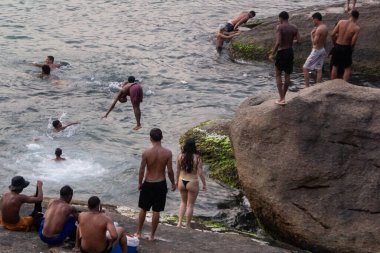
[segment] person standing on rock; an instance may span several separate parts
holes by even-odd
[[[280,98],[276,100],[276,104],[282,105],[286,105],[285,97],[288,87],[290,83],[290,75],[293,70],[293,62],[294,58],[293,47],[293,42],[294,38],[300,44],[300,36],[298,30],[296,26],[288,22],[289,18],[289,14],[284,11],[279,14],[279,21],[280,23],[277,28],[276,35],[276,43],[269,57],[270,60],[273,60],[274,55],[276,54],[275,66],[276,70],[275,74],[276,76],[276,82]],[[286,72],[285,73],[285,79],[282,83],[282,71]]]
[[[50,201],[41,223],[39,231],[39,236],[41,240],[51,246],[54,245],[61,245],[68,236],[74,241],[76,232],[76,221],[78,217],[78,213],[75,207],[70,205],[73,195],[73,190],[70,186],[66,185],[61,188],[60,193],[60,199],[55,199]]]
[[[141,239],[142,229],[146,216],[146,212],[152,208],[153,212],[152,221],[152,227],[151,232],[148,238],[150,240],[154,240],[155,232],[158,226],[160,216],[160,212],[164,210],[166,201],[167,188],[165,172],[167,167],[167,173],[172,185],[172,192],[176,189],[174,178],[174,174],[172,166],[172,151],[161,146],[162,132],[159,128],[153,128],[150,132],[150,139],[153,146],[143,152],[139,173],[138,182],[138,189],[140,192],[139,201],[138,205],[140,209],[137,231],[135,235]]]
[[[305,87],[309,87],[309,70],[317,70],[317,83],[322,82],[322,70],[326,53],[325,48],[324,48],[328,32],[327,26],[322,22],[322,17],[321,13],[317,12],[312,15],[312,19],[315,27],[311,32],[312,50],[303,67],[304,77],[305,83]]]
[[[111,218],[104,214],[100,200],[97,196],[93,196],[88,199],[88,207],[89,211],[80,213],[78,220],[79,224],[77,228],[76,237],[76,243],[74,251],[79,251],[83,253],[87,253],[120,252],[120,248],[122,253],[127,253],[127,239],[125,230],[121,227],[115,227],[114,223]],[[121,247],[119,248],[117,244]]]
[[[236,31],[240,25],[245,23],[250,19],[254,17],[255,17],[256,14],[255,11],[251,11],[249,12],[242,12],[236,17],[232,20],[228,21],[226,25],[225,26],[225,31],[228,32]]]
[[[0,204],[0,207],[2,216],[0,222],[3,226],[6,229],[14,231],[31,231],[36,222],[38,215],[42,210],[41,203],[43,199],[42,185],[43,185],[42,181],[37,181],[37,187],[36,194],[32,196],[27,196],[21,193],[29,184],[30,182],[25,180],[22,176],[14,176],[11,181],[11,185],[9,186],[10,192],[3,194]],[[21,218],[19,214],[21,207],[25,203],[35,203],[34,209],[31,215],[22,217]]]
[[[202,162],[201,158],[197,151],[196,146],[194,139],[189,139],[185,141],[182,153],[178,155],[176,165],[177,163],[176,180],[176,185],[180,192],[181,198],[181,203],[180,205],[178,227],[182,227],[182,220],[186,211],[186,227],[191,229],[191,221],[193,214],[194,205],[199,191],[199,185],[198,176],[201,180],[203,185],[203,191],[207,191],[206,184]]]
[[[350,18],[347,20],[340,20],[334,29],[331,36],[334,44],[334,48],[332,52],[332,57],[331,61],[333,66],[331,73],[331,79],[336,79],[338,74],[337,73],[338,68],[344,68],[343,80],[347,81],[349,79],[352,62],[352,54],[359,35],[360,29],[359,25],[356,23],[359,17],[359,13],[356,9],[350,12]]]
[[[347,13],[352,10],[355,10],[356,9],[355,5],[356,7],[356,0],[351,1],[353,2],[352,9],[350,6],[350,0],[347,0],[346,3],[346,5],[344,9]]]

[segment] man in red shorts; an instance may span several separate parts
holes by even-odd
[[[133,108],[137,124],[137,125],[132,129],[137,130],[141,128],[141,122],[140,124],[141,115],[140,104],[143,100],[143,91],[141,85],[135,82],[135,77],[132,76],[128,77],[128,81],[124,83],[121,89],[115,97],[115,98],[112,104],[105,115],[104,114],[103,118],[106,118],[108,115],[113,109],[118,101],[121,103],[125,103],[127,100],[127,96],[130,96],[131,101]]]

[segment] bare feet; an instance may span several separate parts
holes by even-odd
[[[285,100],[276,100],[275,103],[279,105],[286,105],[287,104]]]
[[[141,125],[137,125],[137,126],[132,129],[134,130],[138,130],[142,128],[142,126]]]
[[[153,241],[154,239],[154,235],[149,235],[148,238],[149,241]]]
[[[139,238],[137,239],[141,239],[141,233],[137,233],[137,231],[134,235],[134,237]]]

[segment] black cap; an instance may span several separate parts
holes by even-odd
[[[17,190],[21,190],[25,188],[29,185],[30,182],[25,180],[22,176],[14,176],[11,181],[11,186],[10,184],[9,188],[11,191]]]

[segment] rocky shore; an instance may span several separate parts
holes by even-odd
[[[262,241],[251,237],[235,233],[218,233],[207,231],[203,231],[200,229],[186,229],[168,225],[160,224],[156,234],[156,240],[152,242],[141,238],[138,253],[159,253],[182,252],[186,253],[201,252],[219,252],[264,253],[306,253],[305,251],[299,250],[289,245],[274,242],[277,246],[271,246],[269,242]],[[0,252],[5,253],[69,253],[74,252],[68,247],[73,245],[66,245],[49,249],[39,238],[37,232],[13,232],[5,230],[0,225]],[[135,213],[131,212],[121,214],[116,206],[104,205],[107,214],[116,222],[125,228],[128,233],[133,234],[136,228],[136,222]],[[85,210],[84,202],[75,202],[76,207],[80,210]],[[143,230],[143,234],[147,235],[150,230],[150,224],[148,221]],[[23,213],[28,213],[30,210],[23,209]]]
[[[378,76],[380,76],[380,36],[377,35],[380,33],[377,17],[380,12],[380,1],[366,0],[368,1],[359,1],[357,7],[360,13],[358,24],[361,26],[361,30],[358,41],[353,54],[353,72]],[[263,19],[261,24],[249,31],[244,32],[232,40],[229,50],[230,57],[235,60],[249,60],[266,61],[275,42],[275,34],[278,21],[278,16]],[[331,32],[337,21],[348,17],[343,11],[343,1],[341,4],[329,6],[317,6],[289,12],[290,16],[290,22],[297,25],[303,42],[294,46],[295,56],[295,66],[301,67],[305,61],[311,50],[310,33],[313,27],[311,20],[312,13],[319,11],[323,16],[323,20],[326,24]],[[331,39],[329,35],[325,51],[329,52],[332,47]],[[330,60],[327,57],[326,63]]]

